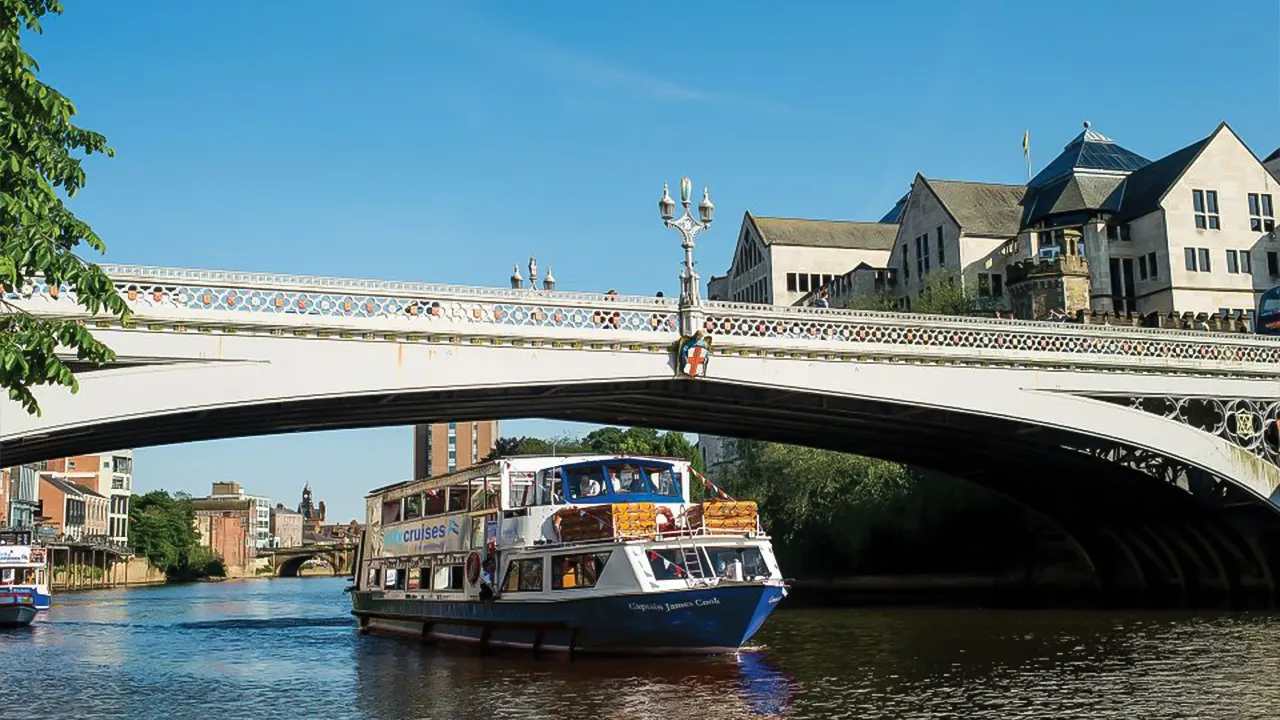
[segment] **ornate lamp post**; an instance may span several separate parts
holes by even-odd
[[[713,220],[715,208],[709,197],[709,191],[705,187],[703,198],[698,207],[699,218],[695,219],[690,211],[692,186],[691,180],[686,176],[681,179],[680,186],[681,202],[684,212],[679,218],[675,218],[675,203],[669,194],[668,185],[664,182],[663,195],[659,203],[659,211],[666,227],[678,229],[682,237],[682,247],[685,252],[685,264],[682,276],[679,303],[681,314],[682,333],[691,334],[695,325],[693,312],[700,304],[699,279],[693,265],[693,251],[697,234],[709,227]]]

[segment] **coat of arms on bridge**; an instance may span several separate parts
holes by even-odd
[[[679,374],[692,378],[705,377],[710,357],[711,337],[700,329],[693,336],[683,336],[677,344],[676,363]]]

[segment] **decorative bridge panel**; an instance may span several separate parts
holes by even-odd
[[[704,330],[713,336],[830,341],[838,343],[870,345],[891,345],[1046,353],[1074,356],[1098,355],[1118,357],[1258,363],[1280,363],[1280,343],[1258,342],[1252,337],[1246,342],[1202,336],[1161,338],[1110,332],[1097,326],[1088,326],[1089,333],[1057,324],[1023,331],[1016,321],[987,321],[1004,325],[987,329],[963,326],[949,318],[928,318],[927,322],[905,315],[891,324],[880,318],[854,317],[780,317],[775,314],[758,313],[757,317],[746,315],[710,314],[704,318]]]
[[[1280,467],[1280,400],[1271,399],[1194,397],[1159,396],[1139,397],[1102,396],[1095,399],[1122,405],[1183,423],[1222,438],[1251,453]]]
[[[411,296],[321,292],[289,289],[258,289],[209,285],[155,284],[117,279],[114,286],[136,312],[144,313],[147,308],[244,313],[258,317],[281,316],[301,316],[350,319],[418,318],[428,321],[434,318],[457,322],[519,327],[536,327],[672,333],[678,328],[677,316],[673,309],[657,299],[646,299],[646,303],[657,306],[647,310],[629,308],[634,302],[605,301],[601,295],[592,295],[597,307],[555,300],[575,300],[548,293],[524,293],[508,299],[456,298],[442,292],[438,299]],[[16,293],[6,293],[5,297],[12,300],[47,299],[74,302],[74,293],[50,288],[42,278],[33,278]]]

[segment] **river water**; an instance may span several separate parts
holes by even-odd
[[[473,718],[710,719],[764,717],[809,718],[1280,718],[1280,619],[1272,615],[945,610],[779,609],[756,639],[759,648],[734,658],[656,659],[566,659],[513,653],[482,655],[475,649],[426,645],[407,639],[358,635],[339,579],[276,579],[58,595],[54,609],[31,628],[0,633],[0,718]]]

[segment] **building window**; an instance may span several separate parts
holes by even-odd
[[[901,263],[904,282],[910,279],[909,264],[909,256],[908,258],[909,248],[905,243],[902,248],[902,256]]]
[[[1146,257],[1146,263],[1148,267],[1149,278],[1155,281],[1158,277],[1157,261],[1155,252],[1149,252]]]
[[[1252,274],[1252,263],[1250,250],[1242,250],[1239,252],[1240,260],[1240,264],[1241,272],[1245,274]]]
[[[1197,272],[1196,252],[1195,248],[1184,248],[1185,268],[1188,272]]]
[[[810,273],[809,278],[810,290],[816,290],[820,287],[821,283],[821,278],[820,274],[814,273]]]
[[[978,279],[978,293],[979,297],[990,297],[992,293],[991,277],[986,273],[979,273],[977,277]]]
[[[798,274],[798,284],[800,292],[809,292],[810,289],[809,284],[809,275],[804,273]]]
[[[1280,252],[1274,251],[1267,251],[1267,262],[1269,275],[1273,277],[1280,276]]]
[[[479,463],[479,458],[478,423],[474,422],[471,424],[472,440],[472,463]]]
[[[937,226],[936,231],[937,259],[938,267],[943,267],[945,263],[945,250],[943,240],[943,230],[942,226]]]
[[[1195,226],[1200,229],[1220,230],[1220,226],[1218,202],[1216,190],[1193,190],[1193,205],[1195,216]]]
[[[1233,249],[1228,249],[1226,252],[1226,261],[1228,274],[1239,274],[1240,271],[1237,251]]]
[[[1145,257],[1138,257],[1139,279],[1144,281],[1148,279],[1148,271]]]
[[[992,297],[997,298],[1001,298],[1003,295],[1003,274],[995,273],[991,275],[991,283]]]
[[[1275,229],[1273,198],[1271,194],[1248,193],[1248,201],[1251,230],[1257,232],[1270,232]]]
[[[1199,268],[1200,272],[1211,272],[1211,267],[1209,249],[1205,248],[1199,248],[1198,252]]]
[[[797,278],[797,274],[793,272],[786,274],[786,287],[789,292],[796,292],[798,287]]]

